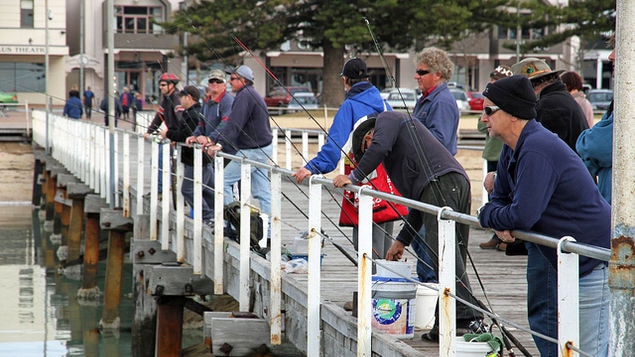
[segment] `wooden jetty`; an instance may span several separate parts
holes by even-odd
[[[350,240],[351,228],[338,227],[339,207],[342,198],[340,190],[325,189],[322,196],[323,230],[328,237],[325,241],[320,283],[320,303],[321,355],[336,356],[356,355],[357,319],[342,308],[345,302],[351,301],[357,286],[357,268],[334,245],[339,245],[354,254],[354,250]],[[522,257],[509,257],[495,250],[481,250],[477,244],[490,238],[491,233],[473,227],[469,247],[471,261],[469,270],[473,293],[505,321],[514,321],[505,325],[532,354],[538,355],[529,334],[515,326],[527,329],[525,297],[526,293],[525,272],[526,259]],[[131,222],[117,218],[127,210],[116,212],[101,210],[101,216],[108,215],[108,221],[119,222],[110,226],[101,226],[117,233],[114,240],[117,250],[117,257],[121,257],[123,240],[119,232],[130,230],[133,224],[135,237],[131,253],[136,261],[145,263],[151,256],[145,252],[161,253],[151,257],[157,262],[177,262],[178,257],[173,229],[167,250],[157,241],[149,241],[148,227],[147,200],[142,211],[136,206],[137,198],[150,190],[150,175],[145,174],[143,183],[138,186],[136,166],[131,165],[130,182],[118,181],[118,196],[129,189],[130,197],[119,202],[131,201]],[[281,290],[283,297],[282,315],[284,340],[292,342],[301,351],[307,350],[307,292],[309,288],[307,275],[283,272]],[[208,226],[202,227],[202,257],[194,256],[192,235],[197,226],[188,217],[184,229],[186,250],[177,275],[184,274],[184,281],[195,291],[211,294],[215,255],[213,231]],[[291,248],[295,238],[308,228],[308,186],[296,184],[285,176],[282,181],[282,245]],[[422,330],[417,330],[413,339],[398,339],[391,335],[374,331],[372,337],[373,354],[384,356],[439,356],[439,344],[421,341]],[[271,266],[267,259],[251,253],[249,278],[250,310],[259,316],[269,319]],[[225,237],[223,244],[224,291],[240,300],[240,245]],[[159,319],[181,318],[184,302],[178,301],[166,310],[160,306],[143,306],[140,321],[147,324],[155,313]],[[152,281],[162,277],[163,272],[144,270],[135,269],[135,274],[149,272],[150,288],[145,291],[141,285],[135,288],[135,299],[144,300],[151,305],[149,294],[155,295],[158,284],[152,285]],[[480,206],[480,166],[467,168],[475,191],[473,207]],[[55,164],[56,159],[40,154],[40,159],[46,163],[42,176],[48,179],[59,174],[59,164]],[[136,150],[129,150],[129,163],[142,162],[149,171],[150,161],[138,158]],[[168,356],[177,353],[173,346],[157,346],[157,355]],[[202,276],[193,279],[191,270],[199,258],[202,262]],[[34,141],[42,141],[41,116],[34,130]],[[169,222],[160,222],[174,228],[178,217],[172,212],[165,216]],[[110,320],[115,319],[117,305],[109,304],[106,312]],[[96,193],[107,197],[100,182],[86,182],[89,186],[98,185]],[[99,169],[80,163],[75,163],[81,172]],[[174,283],[161,286],[169,291],[181,289],[182,285]],[[124,135],[118,135],[117,148],[123,147]],[[94,200],[94,195],[82,190],[80,195]],[[148,158],[151,150],[147,141],[143,150]],[[125,172],[122,161],[118,161],[119,172]],[[60,149],[53,148],[54,153],[59,150],[70,143],[60,143]],[[282,151],[278,151],[279,162],[284,162]],[[158,326],[157,336],[162,336],[163,327]],[[163,265],[162,270],[171,270],[170,265]],[[299,159],[295,157],[294,166],[299,165]],[[481,280],[485,293],[478,285]],[[411,254],[407,260],[416,261]],[[459,161],[465,152],[459,152]],[[138,192],[137,187],[142,187],[143,192]],[[95,141],[96,146],[105,142]],[[80,142],[76,147],[84,148]],[[84,153],[91,159],[91,153]]]

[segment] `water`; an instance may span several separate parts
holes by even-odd
[[[3,204],[0,208],[0,320],[0,356],[19,356],[23,357],[40,356],[54,357],[63,356],[130,356],[131,346],[130,330],[132,307],[130,296],[131,284],[131,266],[127,263],[124,271],[120,312],[121,318],[121,330],[115,334],[104,334],[99,332],[98,325],[102,309],[102,300],[81,304],[75,297],[81,285],[79,272],[70,273],[60,270],[56,255],[59,239],[51,239],[51,233],[40,219],[40,210],[34,210],[30,204]],[[100,262],[98,284],[103,292],[105,263]]]

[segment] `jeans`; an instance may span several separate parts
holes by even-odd
[[[258,200],[260,204],[260,210],[270,216],[271,214],[271,197],[270,182],[268,178],[268,170],[252,166],[251,171],[251,196]],[[240,180],[241,176],[241,166],[240,161],[233,160],[224,168],[224,205],[230,204],[233,200],[232,185]],[[234,155],[255,161],[269,164],[272,153],[272,144],[263,147],[254,149],[241,149]]]
[[[214,194],[213,190],[214,184],[214,170],[212,165],[204,165],[202,168],[202,182],[203,186],[202,191],[202,220],[208,220],[214,218]],[[184,178],[182,183],[181,192],[186,202],[190,207],[194,207],[193,203],[194,187],[193,181],[194,167],[189,165],[184,165]]]
[[[588,353],[593,356],[602,357],[608,356],[609,302],[608,274],[609,270],[605,264],[601,263],[585,276],[580,278],[579,285],[579,317],[580,325],[579,329],[580,345],[581,350]]]
[[[527,268],[527,310],[529,325],[532,330],[553,338],[557,338],[557,316],[558,312],[557,305],[557,271],[546,258],[535,244],[526,242],[525,245],[528,251]],[[542,357],[558,357],[558,345],[552,342],[547,341],[537,336],[533,336],[534,341]]]

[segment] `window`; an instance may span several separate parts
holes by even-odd
[[[0,91],[9,92],[45,92],[45,70],[44,63],[32,63],[10,62],[0,62],[0,76],[3,80],[0,83]]]
[[[126,33],[131,34],[135,33],[140,34],[161,33],[162,31],[160,26],[151,23],[151,18],[162,22],[162,8],[158,7],[130,6],[115,6],[116,28],[117,33]]]
[[[34,28],[33,13],[33,0],[20,0],[21,14],[20,12],[21,19],[21,28]]]

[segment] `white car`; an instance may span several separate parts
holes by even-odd
[[[386,99],[387,103],[391,106],[393,110],[400,111],[405,111],[412,112],[417,102],[418,96],[415,90],[406,88],[400,88],[398,92],[396,89],[388,94]]]
[[[464,90],[460,89],[451,88],[450,91],[453,95],[456,101],[457,105],[457,106],[460,112],[465,112],[470,111],[470,107],[468,98],[467,94]]]
[[[294,94],[293,93],[293,97],[287,106],[287,109],[289,112],[294,111],[301,111],[304,109],[309,110],[318,109],[318,100],[314,93],[310,92],[298,92]]]

